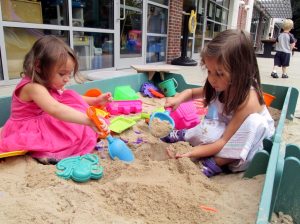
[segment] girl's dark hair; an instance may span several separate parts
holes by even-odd
[[[78,76],[78,61],[75,52],[62,40],[55,36],[51,35],[47,35],[42,37],[35,42],[31,49],[26,55],[23,64],[23,71],[20,76],[26,76],[31,78],[32,82],[38,83],[45,86],[48,86],[51,73],[56,66],[60,66],[65,64],[69,56],[73,60],[75,65],[73,73],[75,78]],[[39,66],[39,70],[37,70],[37,66]]]
[[[204,65],[207,58],[215,58],[219,64],[223,65],[226,70],[230,73],[231,83],[225,94],[225,92],[220,93],[220,96],[224,104],[224,113],[228,114],[235,111],[247,98],[252,87],[256,90],[260,105],[264,104],[261,85],[259,70],[254,50],[248,34],[241,30],[229,30],[231,29],[221,32],[207,44],[201,52],[201,64]],[[217,97],[217,93],[207,80],[206,81],[204,87],[205,95],[207,104]]]

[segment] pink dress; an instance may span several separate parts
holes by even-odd
[[[81,155],[89,153],[93,150],[96,144],[97,135],[90,127],[78,124],[61,121],[53,117],[46,113],[33,102],[24,102],[20,100],[16,94],[22,87],[30,82],[30,78],[24,77],[17,86],[12,96],[11,115],[1,131],[0,148],[0,152],[6,152],[18,150],[28,150],[31,156],[37,158],[49,158],[62,159],[71,156]],[[50,94],[58,101],[75,109],[85,113],[88,105],[79,94],[72,90],[66,90],[61,93],[54,90],[49,90]]]

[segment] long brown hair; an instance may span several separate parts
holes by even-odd
[[[75,79],[78,74],[78,61],[75,52],[62,40],[55,36],[51,35],[47,35],[42,37],[35,42],[31,49],[26,55],[23,64],[23,71],[20,76],[26,76],[31,78],[32,82],[38,83],[45,86],[49,86],[49,81],[51,74],[51,72],[55,66],[59,66],[64,65],[69,57],[73,59],[74,65],[74,70],[73,72]],[[40,71],[37,70],[37,65],[39,65]]]
[[[231,77],[231,82],[228,89],[224,92],[220,93],[220,96],[224,104],[224,113],[228,114],[235,111],[247,98],[252,87],[256,90],[260,105],[264,104],[261,85],[259,70],[254,50],[248,34],[241,30],[229,30],[231,29],[221,32],[207,44],[201,52],[201,64],[205,66],[205,59],[210,58],[216,59],[219,64],[223,65],[226,71],[228,71]],[[215,90],[210,84],[207,79],[204,86],[206,101],[209,105],[209,102],[217,97],[217,93]]]

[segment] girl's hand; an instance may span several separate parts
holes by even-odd
[[[191,156],[191,152],[186,152],[188,153],[181,154],[177,153],[175,156],[176,159],[181,158],[185,158],[183,157],[190,158]]]
[[[101,130],[99,130],[95,124],[91,121],[90,125],[89,125],[94,131],[100,135],[103,135],[103,133],[110,133],[109,127],[106,121],[103,117],[99,116],[98,117],[98,118],[100,121],[102,125],[101,126]]]
[[[179,99],[176,97],[169,97],[168,99],[167,97],[164,107],[166,108],[170,107],[174,110],[177,109],[177,108],[180,104],[181,103]]]
[[[112,101],[113,100],[112,95],[110,92],[106,92],[108,93],[104,93],[96,97],[94,106],[103,106],[107,103]]]
[[[170,145],[168,148],[167,146],[166,152],[167,156],[171,159],[176,159],[186,157],[190,157],[191,152],[186,153],[182,154],[176,153],[175,155],[175,153],[172,149]]]

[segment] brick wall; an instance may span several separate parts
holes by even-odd
[[[168,33],[167,54],[167,63],[170,64],[172,59],[179,57],[181,54],[181,36],[182,18],[183,4],[183,0],[171,0],[170,3],[169,8],[169,12]]]

